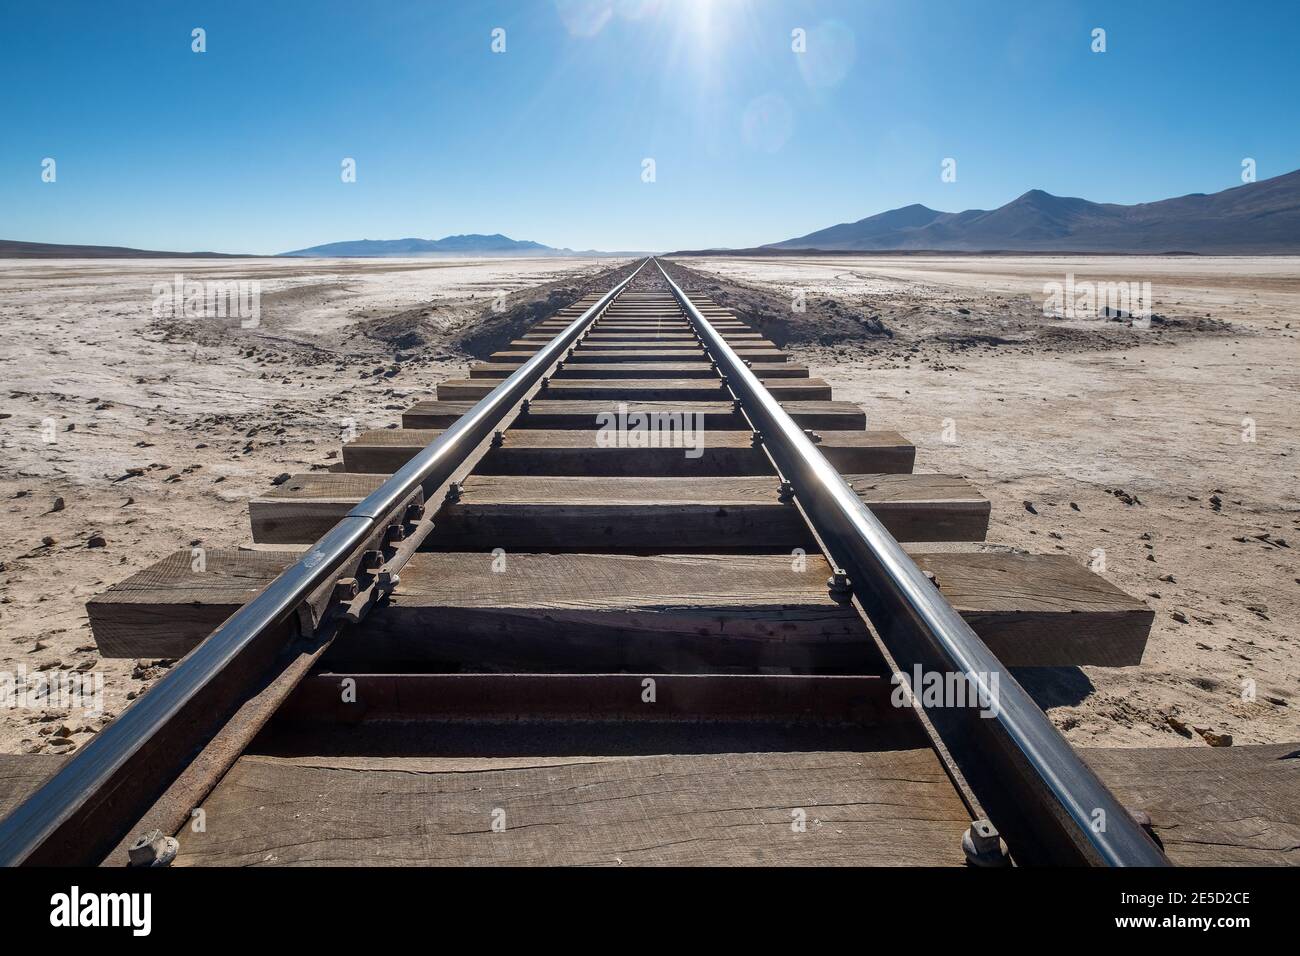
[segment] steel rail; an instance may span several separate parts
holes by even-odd
[[[547,370],[650,262],[646,259],[538,352],[344,517],[295,563],[220,626],[151,689],[72,757],[59,771],[0,822],[0,866],[21,865],[99,792],[110,785],[132,758],[260,636],[281,625],[386,523],[418,488],[433,489],[445,482],[511,409],[521,401]]]
[[[1019,863],[1125,866],[1168,866],[1169,861],[1142,828],[1079,757],[1049,719],[934,585],[680,288],[656,259],[655,264],[785,479],[792,484],[797,502],[841,569],[848,571],[850,587],[888,649],[902,669],[920,665],[933,675],[962,675],[994,709],[978,701],[969,706],[928,707],[924,709]]]

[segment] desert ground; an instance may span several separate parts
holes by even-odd
[[[83,609],[87,598],[180,548],[246,546],[250,539],[245,501],[282,474],[327,468],[348,432],[388,426],[438,381],[461,374],[468,363],[456,343],[532,304],[561,306],[581,292],[582,279],[608,270],[609,260],[539,259],[517,260],[0,260],[0,613],[0,674],[70,669],[104,673],[104,716],[88,719],[82,711],[0,709],[0,752],[67,752],[85,741],[163,673],[170,662],[99,660]],[[177,273],[189,281],[257,281],[261,284],[259,325],[245,330],[238,319],[178,319],[164,308],[155,316],[155,283],[174,284]]]
[[[988,546],[1063,552],[1098,570],[1157,611],[1153,634],[1140,666],[1022,671],[1018,675],[1073,743],[1084,745],[1201,746],[1300,740],[1300,458],[1296,397],[1300,375],[1300,260],[1279,258],[836,257],[682,259],[694,285],[736,308],[836,387],[836,397],[864,405],[872,428],[896,428],[918,446],[918,470],[967,475],[994,503]],[[76,669],[105,673],[106,713],[0,710],[0,752],[66,752],[79,746],[163,673],[169,662],[98,660],[82,606],[88,597],[181,547],[237,547],[249,542],[245,500],[284,473],[329,467],[347,430],[387,426],[440,379],[456,376],[503,331],[577,298],[611,260],[250,260],[0,260],[0,672]],[[190,280],[258,280],[262,312],[257,327],[155,314],[154,285],[181,273]],[[1043,315],[1045,282],[1150,281],[1157,315],[1146,329],[1125,318],[1059,319]]]
[[[1141,666],[1020,671],[1017,676],[1077,745],[1159,746],[1300,741],[1300,403],[1300,262],[1297,258],[838,256],[819,258],[695,259],[682,264],[723,278],[724,297],[779,326],[797,292],[828,321],[888,331],[818,343],[815,328],[794,332],[788,349],[836,388],[836,397],[863,405],[870,427],[897,429],[918,447],[917,470],[968,476],[993,503],[988,545],[1069,554],[1154,608],[1157,617]],[[1049,319],[1043,315],[1046,282],[1064,283],[1071,273],[1077,282],[1150,282],[1154,313],[1148,329],[1122,320]]]

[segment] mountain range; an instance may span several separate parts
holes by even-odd
[[[761,247],[765,251],[819,250],[828,251],[885,251],[1042,252],[1254,254],[1300,253],[1300,175],[1300,170],[1210,194],[1199,193],[1138,205],[1096,203],[1085,199],[1056,196],[1035,188],[997,209],[947,213],[914,204]]]
[[[699,250],[692,254],[789,254],[804,251],[843,252],[1003,252],[1133,254],[1189,253],[1234,255],[1300,254],[1300,174],[1300,170],[1211,194],[1197,193],[1149,203],[1125,205],[1056,196],[1036,188],[996,209],[949,213],[914,204],[756,248]],[[335,242],[280,254],[287,257],[630,256],[638,253],[565,250],[501,235],[469,234],[433,239],[358,240]],[[178,253],[105,246],[69,245],[0,240],[0,258],[215,257],[215,253]]]
[[[533,241],[515,240],[500,234],[487,235],[468,234],[450,236],[435,240],[415,238],[388,240],[356,240],[335,242],[284,253],[281,256],[298,257],[409,257],[432,256],[507,256],[516,255],[539,256],[551,255],[560,256],[575,254],[570,250],[553,248]]]
[[[43,243],[0,239],[0,259],[121,258],[234,258],[231,254],[207,252],[175,252],[139,249],[127,247],[91,245]]]

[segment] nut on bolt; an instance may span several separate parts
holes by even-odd
[[[360,568],[365,571],[369,572],[373,572],[383,565],[385,560],[383,554],[377,550],[368,550],[363,553],[360,563]]]
[[[969,863],[978,867],[1002,867],[1008,865],[1009,861],[1007,850],[997,830],[988,819],[978,819],[973,822],[962,838],[962,848]]]
[[[778,499],[781,503],[786,504],[793,502],[795,498],[795,492],[794,487],[790,481],[781,481],[778,492]]]
[[[852,591],[848,575],[843,569],[835,568],[831,577],[827,579],[828,591],[832,599],[839,603],[848,603],[852,597]]]
[[[360,585],[356,578],[350,577],[337,579],[334,590],[334,599],[340,602],[347,603],[355,599],[358,595],[360,591]]]
[[[496,448],[502,447],[504,445],[505,437],[504,432],[500,430],[496,430],[491,441],[491,447]]]
[[[402,527],[402,525],[391,525],[385,530],[384,537],[384,544],[389,545],[398,543],[404,540],[406,536],[405,531]]]
[[[425,513],[425,509],[423,504],[417,502],[413,502],[406,507],[404,514],[404,518],[405,522],[412,524],[418,523],[423,517]]]
[[[462,495],[463,487],[460,482],[451,482],[445,493],[445,501],[452,503],[459,501]]]
[[[163,835],[160,830],[155,829],[140,836],[128,849],[129,866],[134,867],[156,867],[169,866],[176,856],[179,844],[175,838]]]
[[[1126,809],[1132,818],[1155,843],[1163,849],[1164,844],[1156,830],[1152,819],[1146,811],[1139,808],[1127,807]]]

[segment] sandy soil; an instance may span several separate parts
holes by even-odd
[[[468,359],[457,343],[484,323],[484,309],[504,291],[503,313],[487,313],[493,323],[573,280],[604,273],[610,261],[549,259],[314,261],[263,260],[0,260],[0,585],[0,673],[75,670],[104,673],[105,715],[89,719],[84,711],[0,709],[0,752],[68,752],[161,675],[168,663],[98,660],[83,608],[87,598],[173,551],[191,546],[236,547],[249,544],[246,500],[281,474],[326,468],[336,456],[345,430],[385,427],[440,380],[460,375]],[[177,272],[189,280],[255,280],[261,283],[260,325],[247,330],[231,319],[179,319],[154,315],[154,282],[171,282]],[[411,350],[395,347],[383,317],[404,314],[403,329],[420,331]]]
[[[692,260],[693,282],[747,315],[869,413],[872,427],[896,428],[918,445],[920,470],[966,474],[993,500],[992,545],[1068,553],[1086,564],[1103,548],[1107,577],[1157,609],[1155,629],[1142,666],[1021,672],[1022,679],[1072,740],[1081,744],[1202,746],[1226,733],[1238,743],[1300,740],[1300,600],[1297,388],[1300,384],[1300,261],[1289,259],[831,257]],[[562,306],[612,262],[549,260],[366,261],[0,261],[0,532],[0,670],[85,669],[106,674],[106,720],[165,671],[167,663],[98,661],[82,607],[88,597],[180,547],[247,545],[246,500],[280,474],[330,466],[346,429],[388,426],[415,399],[543,309]],[[1048,320],[1042,315],[1043,282],[1079,279],[1150,281],[1159,318],[1146,330],[1121,321]],[[261,325],[154,317],[151,286],[180,272],[190,279],[256,279],[262,283]],[[77,711],[0,711],[0,752],[67,752],[103,723]],[[790,313],[794,290],[807,294],[807,312]],[[1242,419],[1255,420],[1256,442],[1242,442]],[[499,291],[507,293],[505,314],[486,310]],[[1243,699],[1244,681],[1255,681],[1254,700]]]
[[[1074,743],[1096,745],[1201,745],[1226,733],[1239,743],[1300,741],[1300,421],[1296,421],[1300,367],[1300,260],[1292,258],[1107,258],[829,257],[822,259],[696,259],[683,264],[719,277],[736,303],[771,295],[758,312],[792,300],[796,289],[882,321],[889,334],[788,347],[836,388],[836,396],[865,406],[871,426],[898,429],[918,446],[918,470],[968,475],[994,503],[989,542],[1036,552],[1061,551],[1088,565],[1102,548],[1106,577],[1157,610],[1153,634],[1140,667],[1025,670],[1018,675]],[[1079,281],[1150,281],[1159,322],[1144,330],[1123,322],[1045,319],[1041,308],[1046,280],[1063,282],[1068,272]],[[1255,421],[1255,442],[1243,441],[1243,418]]]

